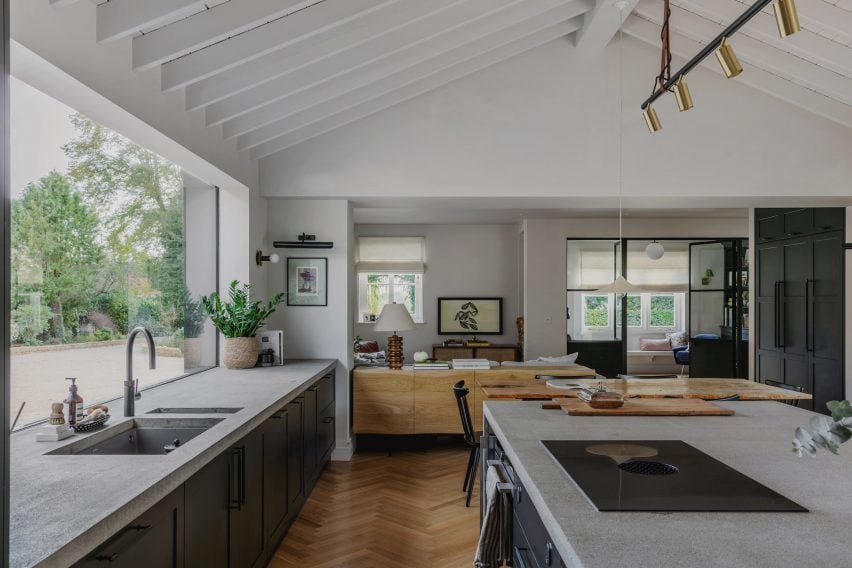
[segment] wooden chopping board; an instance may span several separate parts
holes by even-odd
[[[634,398],[625,400],[623,406],[613,409],[594,409],[580,399],[559,399],[562,410],[572,416],[726,416],[735,414],[734,411],[701,399],[688,398],[678,399],[670,399]]]

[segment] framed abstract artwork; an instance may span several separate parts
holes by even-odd
[[[327,270],[328,258],[315,258],[287,257],[287,306],[328,306],[327,283],[328,279]]]
[[[442,335],[499,335],[503,334],[502,321],[502,298],[460,297],[452,298],[438,298],[438,314],[439,326],[438,333]]]

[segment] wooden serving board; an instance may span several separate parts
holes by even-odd
[[[678,399],[648,399],[635,398],[625,400],[624,405],[614,409],[594,409],[580,399],[558,399],[562,409],[571,416],[726,416],[735,414],[734,411],[701,399],[688,398]]]

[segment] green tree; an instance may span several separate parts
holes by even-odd
[[[67,327],[76,328],[80,318],[92,305],[93,297],[92,290],[96,282],[102,255],[97,243],[98,220],[95,214],[84,202],[80,194],[65,176],[53,171],[35,184],[30,183],[12,207],[12,247],[14,263],[13,270],[16,275],[34,266],[38,268],[37,275],[24,285],[17,283],[15,292],[40,292],[52,313],[52,335],[65,342]],[[12,299],[19,305],[20,300]]]

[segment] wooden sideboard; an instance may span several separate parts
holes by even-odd
[[[520,349],[518,345],[498,344],[493,344],[489,346],[467,347],[469,346],[454,346],[450,347],[435,343],[432,347],[432,358],[434,359],[450,361],[457,358],[479,358],[486,359],[500,363],[504,361],[520,361]]]
[[[353,412],[353,433],[358,434],[455,434],[462,433],[460,418],[452,387],[457,382],[463,379],[470,390],[468,401],[476,428],[482,424],[482,402],[487,398],[481,388],[493,382],[517,381],[521,386],[525,383],[534,384],[536,374],[553,374],[563,376],[579,376],[594,375],[594,370],[578,365],[556,369],[511,367],[486,370],[425,370],[415,371],[412,366],[405,366],[400,370],[376,367],[356,368],[353,372],[352,396]]]

